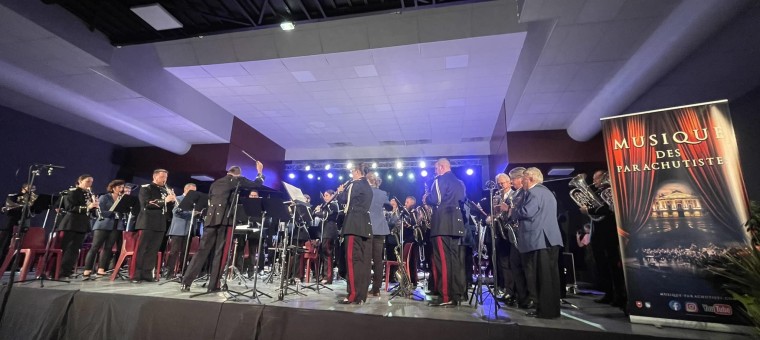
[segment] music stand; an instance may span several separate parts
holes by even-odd
[[[201,219],[195,217],[208,207],[208,195],[204,193],[193,190],[187,193],[181,201],[177,209],[178,212],[185,211],[190,211],[191,213],[190,219],[188,222],[186,239],[180,271],[180,276],[161,283],[161,285],[171,282],[181,283],[181,279],[184,275],[186,267],[187,258],[192,237],[196,222]],[[174,219],[174,212],[172,217]]]
[[[267,234],[277,235],[279,241],[279,236],[280,230],[279,226],[281,222],[286,222],[290,220],[290,214],[288,211],[288,205],[280,199],[267,199],[263,201],[263,207],[273,222],[271,224],[264,227],[268,229]],[[273,244],[274,253],[272,254],[271,269],[269,275],[265,280],[266,283],[273,283],[274,275],[276,275],[276,260],[278,257],[278,249],[276,244]]]
[[[260,304],[259,294],[271,298],[273,297],[257,289],[258,272],[259,261],[261,260],[262,252],[263,240],[265,236],[265,229],[264,224],[266,216],[266,208],[269,204],[270,199],[260,198],[253,198],[244,200],[243,201],[242,205],[245,212],[248,216],[261,216],[261,224],[259,228],[253,228],[252,224],[257,223],[249,218],[249,227],[254,234],[258,232],[259,234],[257,251],[256,249],[255,261],[251,261],[254,267],[253,288],[247,291],[242,292],[241,296],[251,292],[251,299],[255,299]],[[249,254],[249,256],[253,256],[253,254]]]

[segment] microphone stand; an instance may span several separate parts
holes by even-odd
[[[477,283],[471,295],[469,303],[472,304],[474,299],[476,308],[478,304],[484,305],[485,300],[483,297],[483,293],[482,289],[485,285],[488,294],[490,294],[494,301],[494,319],[498,314],[498,309],[501,308],[494,292],[490,286],[484,283],[484,276],[481,267],[483,252],[485,233],[486,229],[481,229],[482,225],[478,225],[478,229],[481,233],[478,238],[478,265],[479,271]],[[496,258],[494,221],[495,219],[493,203],[493,193],[495,189],[495,183],[490,181],[486,183],[486,189],[489,190],[489,199],[491,202],[491,220],[488,227],[491,231],[491,255],[490,259],[492,263],[494,287],[497,287],[498,281],[497,267]],[[477,205],[478,210],[487,217],[489,216]],[[473,299],[476,295],[478,298]]]
[[[24,195],[25,197],[25,201],[23,205],[21,217],[19,221],[18,230],[14,235],[12,246],[14,251],[12,264],[10,270],[11,271],[8,284],[3,299],[2,304],[0,304],[0,325],[2,324],[3,316],[6,310],[7,305],[14,283],[15,272],[18,268],[19,262],[20,247],[23,243],[28,228],[26,225],[30,211],[32,188],[35,180],[41,169],[48,169],[48,175],[52,175],[53,168],[62,168],[64,167],[51,165],[34,164],[29,167],[27,186],[27,191]]]

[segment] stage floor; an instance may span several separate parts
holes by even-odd
[[[566,300],[578,308],[563,304],[561,319],[546,320],[527,317],[524,310],[507,307],[501,308],[495,316],[491,298],[486,298],[485,304],[475,307],[466,303],[459,306],[450,308],[430,307],[424,299],[424,291],[419,286],[415,292],[416,300],[400,297],[390,299],[390,293],[383,291],[380,297],[371,297],[364,305],[344,305],[336,303],[346,295],[344,281],[337,281],[328,287],[333,291],[323,288],[318,292],[301,287],[298,291],[306,295],[288,294],[282,302],[277,300],[276,284],[263,282],[260,278],[257,289],[274,297],[260,296],[261,305],[307,310],[351,313],[396,318],[415,318],[433,320],[444,320],[488,324],[513,325],[524,327],[599,333],[611,336],[652,337],[692,339],[732,339],[743,338],[742,335],[672,328],[658,328],[654,326],[631,324],[626,316],[618,309],[593,302],[595,295],[569,295]],[[199,284],[192,286],[190,293],[179,292],[179,283],[147,283],[135,284],[119,279],[112,282],[105,278],[85,281],[77,279],[69,283],[52,282],[46,281],[41,289],[39,281],[14,285],[14,291],[17,289],[33,296],[35,290],[82,292],[95,294],[131,296],[136,297],[151,297],[221,304],[258,305],[258,302],[247,297],[239,297],[234,301],[226,299],[229,295],[219,292],[192,298],[192,294],[206,292]],[[248,290],[236,281],[230,281],[230,289],[238,291]],[[252,289],[252,281],[246,284]],[[2,281],[7,281],[7,272]]]

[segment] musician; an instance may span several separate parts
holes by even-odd
[[[60,223],[57,230],[64,232],[61,242],[61,246],[63,253],[61,268],[61,274],[64,278],[69,277],[73,274],[74,266],[79,254],[80,249],[86,235],[90,228],[90,212],[99,207],[99,203],[91,193],[91,189],[93,182],[93,176],[84,174],[78,177],[75,188],[69,190],[67,194],[63,197],[62,208],[65,214]]]
[[[422,248],[424,243],[424,232],[422,226],[417,225],[417,220],[415,213],[416,198],[412,196],[407,196],[405,199],[404,206],[401,215],[403,219],[405,227],[404,232],[404,244],[413,243],[409,257],[410,282],[416,287],[418,282],[417,270],[420,259],[420,248]]]
[[[185,249],[186,249],[189,230],[191,228],[190,221],[192,218],[192,211],[185,211],[178,209],[182,201],[191,191],[197,190],[196,184],[192,183],[187,183],[183,188],[183,194],[176,197],[176,203],[172,210],[172,217],[170,227],[167,233],[170,241],[169,253],[166,260],[167,272],[167,278],[174,278],[177,269],[181,269],[181,265],[179,261],[184,258]],[[200,215],[200,212],[195,213]]]
[[[465,185],[451,171],[450,161],[442,157],[435,164],[436,177],[429,193],[425,193],[423,201],[435,207],[433,211],[430,236],[433,250],[432,255],[433,273],[436,278],[436,291],[440,294],[442,302],[430,304],[432,306],[453,306],[458,305],[459,301],[464,298],[466,287],[462,257],[460,253],[460,239],[466,235],[460,205],[465,199]]]
[[[507,224],[509,204],[515,192],[512,188],[512,182],[510,178],[507,174],[501,173],[494,178],[499,188],[493,201],[495,214],[494,223],[494,228],[501,228],[501,231],[497,230],[495,239],[496,259],[496,272],[498,280],[497,287],[503,294],[498,294],[497,299],[503,300],[506,304],[511,306],[515,304],[515,279],[510,266],[510,255],[514,246],[514,240],[504,239],[510,236],[508,231],[503,229]]]
[[[525,170],[522,177],[523,190],[525,191],[522,201],[513,211],[513,215],[519,221],[518,238],[518,246],[523,256],[524,265],[527,279],[527,285],[535,287],[537,301],[536,312],[531,311],[526,315],[541,318],[560,318],[560,281],[557,265],[559,250],[563,243],[557,218],[557,201],[552,192],[542,184],[543,176],[539,169],[532,167]]]
[[[138,239],[135,260],[135,270],[131,283],[154,282],[153,272],[156,266],[157,254],[161,247],[168,223],[171,217],[171,213],[176,201],[176,196],[166,186],[169,171],[162,169],[153,170],[152,182],[141,186],[138,196],[141,211],[137,217],[136,226],[138,233]]]
[[[381,181],[372,171],[365,176],[370,185],[372,192],[372,198],[369,211],[372,228],[371,254],[372,264],[372,286],[369,292],[371,296],[380,297],[380,289],[382,284],[384,264],[383,263],[383,254],[385,250],[385,239],[390,233],[388,223],[385,217],[384,209],[384,205],[389,200],[387,192],[379,189]],[[403,267],[398,270],[405,270]]]
[[[252,181],[242,176],[241,168],[233,165],[228,171],[226,176],[216,180],[212,183],[209,194],[209,207],[205,219],[203,235],[200,242],[200,248],[191,261],[182,281],[180,291],[189,292],[191,284],[197,277],[212,250],[214,254],[210,271],[209,291],[215,290],[219,282],[220,272],[223,265],[224,247],[226,240],[226,228],[232,224],[232,203],[239,188],[254,188],[262,186],[264,182],[263,169],[263,164],[257,160],[256,165],[258,173],[256,179]]]
[[[605,294],[602,298],[594,300],[598,303],[606,303],[622,308],[626,305],[626,293],[620,253],[616,222],[613,210],[606,203],[597,208],[591,210],[587,207],[582,207],[580,211],[591,218],[591,248],[596,265],[596,271],[600,286]],[[606,172],[598,169],[593,176],[593,186],[597,191],[597,196],[604,188],[602,182]]]
[[[356,303],[360,304],[366,302],[370,275],[372,243],[372,226],[369,212],[373,196],[373,191],[365,176],[369,169],[363,164],[356,164],[352,170],[352,180],[346,185],[340,185],[337,191],[339,203],[345,204],[344,211],[346,215],[344,219],[342,233],[344,240],[347,287],[348,296],[339,303],[346,304]]]
[[[323,203],[315,208],[315,216],[322,218],[323,228],[322,234],[321,257],[320,262],[322,266],[322,274],[321,283],[326,284],[332,284],[333,280],[333,261],[334,247],[338,238],[338,227],[337,222],[339,211],[339,206],[338,201],[333,199],[335,195],[335,190],[327,190],[322,195]]]
[[[107,186],[107,194],[100,196],[98,200],[101,211],[100,215],[96,220],[93,226],[93,235],[91,247],[86,256],[83,277],[87,278],[91,276],[92,271],[96,255],[100,252],[99,264],[96,276],[105,276],[113,253],[112,250],[113,246],[124,229],[124,225],[122,217],[113,210],[123,194],[125,181],[117,179],[111,181]]]
[[[527,286],[525,271],[524,271],[522,255],[518,247],[512,246],[509,249],[509,269],[511,273],[515,288],[511,291],[516,294],[515,300],[517,301],[518,307],[525,309],[535,309],[536,293],[533,286]],[[508,222],[514,225],[518,223],[514,214],[514,207],[521,206],[525,193],[522,180],[525,167],[516,167],[509,172],[510,183],[512,184],[513,188],[510,199],[512,202],[513,207],[511,207],[507,218]],[[519,235],[519,227],[518,229],[518,237]],[[508,299],[504,301],[510,302]]]
[[[0,264],[2,264],[9,249],[10,243],[14,232],[14,228],[19,225],[22,215],[22,211],[26,198],[27,193],[30,191],[28,183],[24,183],[18,193],[9,194],[6,199],[5,205],[3,208],[3,212],[7,214],[8,217],[5,225],[0,225]],[[37,196],[34,193],[35,188],[32,186],[30,207],[32,205]],[[30,226],[31,218],[31,213],[30,213],[24,223],[27,228]]]

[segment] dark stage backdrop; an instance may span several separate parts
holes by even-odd
[[[116,174],[119,167],[118,160],[113,158],[114,152],[120,148],[105,141],[65,128],[5,107],[0,106],[0,133],[4,141],[0,147],[3,159],[0,168],[0,193],[4,202],[6,194],[17,191],[26,180],[29,166],[35,163],[55,164],[65,166],[65,169],[56,169],[50,177],[46,173],[35,180],[38,193],[57,193],[73,185],[78,176],[85,173],[91,174],[94,178],[94,192],[104,192],[107,184]],[[34,225],[42,225],[42,220],[40,216],[32,221]],[[5,223],[5,215],[2,215],[1,223]]]

